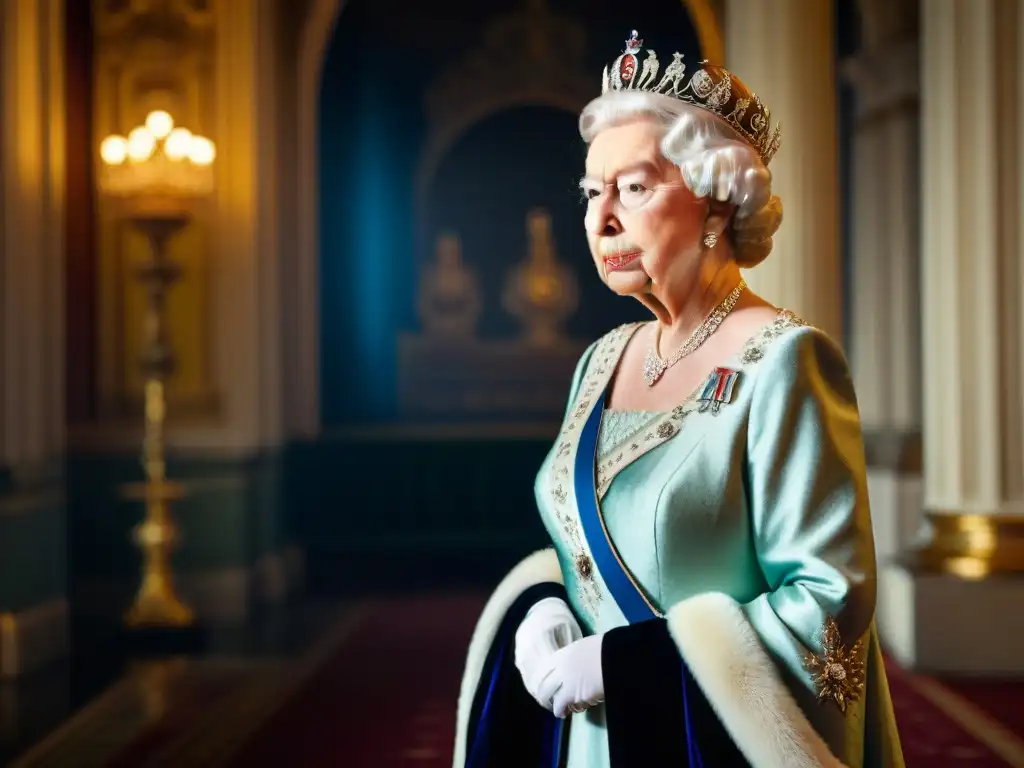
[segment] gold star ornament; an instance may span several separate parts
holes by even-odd
[[[819,655],[807,654],[804,659],[805,667],[812,676],[817,689],[819,701],[831,700],[845,713],[848,706],[856,701],[863,691],[865,683],[865,666],[861,658],[862,642],[858,641],[848,651],[843,644],[837,624],[832,617],[828,617],[821,631],[822,651]]]

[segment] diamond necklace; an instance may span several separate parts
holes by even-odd
[[[696,351],[717,329],[735,306],[741,293],[746,287],[745,280],[741,279],[739,283],[693,332],[666,361],[657,354],[657,346],[660,339],[660,329],[656,331],[654,340],[647,352],[644,363],[643,376],[646,384],[650,387],[654,385],[668,369],[677,363],[684,357]]]

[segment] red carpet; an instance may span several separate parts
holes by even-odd
[[[887,673],[905,757],[907,768],[940,768],[964,764],[977,768],[1005,768],[1011,765],[980,740],[956,722],[930,700],[913,684],[916,678],[887,660]]]
[[[480,597],[376,602],[359,628],[322,670],[233,757],[230,766],[248,768],[253,765],[342,766],[349,768],[381,768],[450,766],[455,723],[455,706],[467,642],[482,605]]]
[[[401,766],[431,768],[450,765],[455,705],[466,645],[482,603],[479,598],[396,601],[374,604],[360,628],[309,683],[262,727],[230,764],[238,768],[259,764],[287,764],[291,766],[345,765],[351,768],[397,768]],[[916,678],[892,665],[888,671],[908,768],[942,768],[966,764],[976,768],[1002,768],[1011,765],[949,716],[915,685]],[[1020,715],[1020,690],[1006,705]]]
[[[1024,736],[1024,681],[1001,682],[972,679],[945,679],[942,684],[981,710],[988,716],[1013,733]]]

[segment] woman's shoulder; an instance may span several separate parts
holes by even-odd
[[[840,344],[826,332],[792,312],[780,311],[779,316],[770,328],[766,329],[759,341],[747,351],[744,362],[756,363],[755,390],[774,391],[824,387],[853,395],[852,378],[845,354]]]
[[[845,361],[845,356],[839,343],[826,332],[810,323],[793,311],[783,309],[778,311],[773,321],[767,324],[749,340],[743,354],[743,363],[755,363],[761,368],[769,368],[775,365],[789,366],[799,358],[807,355],[818,356],[837,356]]]

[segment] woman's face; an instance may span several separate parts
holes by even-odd
[[[671,292],[674,286],[682,287],[696,276],[707,206],[684,185],[679,169],[661,155],[660,146],[663,131],[653,119],[642,118],[602,130],[591,143],[586,160],[586,174],[580,185],[588,204],[585,221],[589,245],[599,274],[609,288],[620,295],[638,296],[650,292]]]

